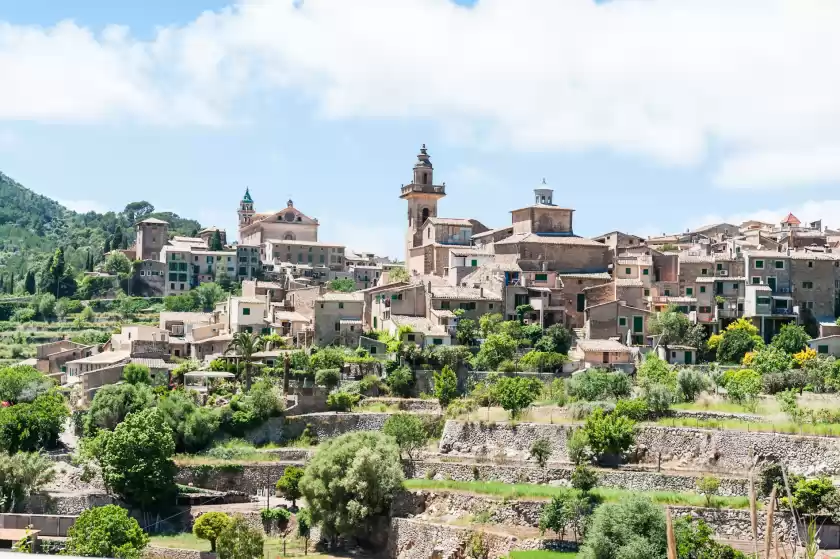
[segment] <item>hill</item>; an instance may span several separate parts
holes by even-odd
[[[94,212],[78,213],[70,210],[53,200],[32,191],[0,172],[0,275],[5,276],[10,273],[20,278],[27,270],[37,271],[44,260],[60,246],[64,248],[66,262],[78,271],[84,269],[90,254],[94,263],[100,261],[106,244],[111,247],[126,248],[134,242],[134,221],[146,217],[156,217],[170,223],[170,233],[180,235],[192,235],[201,228],[199,221],[183,218],[171,212],[155,212],[155,207],[145,201],[129,203],[122,212],[109,212],[102,214]]]

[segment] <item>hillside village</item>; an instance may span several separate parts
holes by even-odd
[[[62,249],[0,300],[0,448],[0,537],[8,548],[85,556],[186,558],[352,554],[411,559],[698,557],[794,557],[818,539],[822,550],[840,549],[840,269],[840,231],[787,214],[775,222],[720,223],[654,238],[614,230],[589,239],[575,234],[575,219],[597,223],[598,215],[575,215],[543,180],[492,227],[444,206],[446,191],[423,144],[408,181],[393,192],[408,207],[403,261],[349,249],[345,239],[320,239],[318,220],[288,200],[280,210],[265,210],[246,188],[237,210],[237,232],[206,225],[191,237],[174,233],[164,218],[139,216],[133,243],[110,244],[77,274],[68,272]],[[93,550],[90,533],[107,533]]]

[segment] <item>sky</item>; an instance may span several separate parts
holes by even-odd
[[[575,233],[589,237],[617,229],[647,237],[723,220],[739,222],[750,217],[776,222],[788,213],[840,228],[840,20],[840,3],[833,0],[417,0],[26,0],[0,0],[0,170],[28,187],[79,211],[118,211],[131,201],[147,200],[158,208],[225,228],[235,237],[237,206],[247,186],[259,212],[282,208],[290,198],[300,211],[321,221],[319,239],[402,259],[406,214],[399,187],[409,181],[420,144],[426,143],[435,168],[435,183],[446,182],[447,196],[440,202],[438,216],[476,218],[490,228],[510,224],[509,211],[529,204],[543,177],[554,192],[554,203],[575,209]]]

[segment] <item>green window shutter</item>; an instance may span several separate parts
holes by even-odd
[[[706,287],[704,286],[700,286],[700,293],[705,293],[706,291]]]
[[[586,302],[586,298],[584,293],[579,293],[581,294],[577,294],[577,303],[576,307],[578,312],[583,312],[585,309]]]
[[[822,354],[827,354],[829,353],[829,349],[828,345],[818,345],[817,352],[817,353]]]

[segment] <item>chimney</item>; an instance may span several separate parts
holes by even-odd
[[[483,298],[484,298],[484,289],[482,286],[480,289],[480,297]]]

